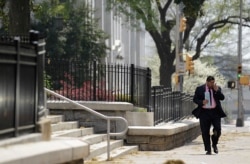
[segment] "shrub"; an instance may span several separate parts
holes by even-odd
[[[67,73],[64,74],[65,80],[60,80],[60,83],[62,87],[58,90],[54,91],[70,99],[74,100],[93,101],[94,99],[94,92],[95,90],[96,99],[94,100],[101,101],[115,101],[115,97],[112,92],[105,89],[106,82],[104,81],[100,81],[97,85],[95,89],[92,82],[93,81],[84,81],[80,87],[77,87],[75,84],[74,77]]]

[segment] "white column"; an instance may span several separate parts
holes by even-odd
[[[107,46],[111,48],[112,50],[113,41],[114,43],[113,38],[113,24],[114,26],[113,22],[112,11],[106,11],[106,2],[107,4],[106,0],[103,0],[103,3],[102,4],[104,8],[102,17],[103,21],[103,30],[110,36],[108,40],[106,42]],[[107,53],[106,62],[108,63],[112,63],[113,61],[113,53],[111,49],[110,51],[107,51],[110,53]]]
[[[131,35],[130,40],[130,53],[129,64],[135,64],[136,49],[137,44],[136,43],[136,32],[134,28],[132,30],[131,28],[130,35]]]
[[[94,5],[95,3],[95,8],[94,6],[95,12],[95,18],[99,19],[98,23],[99,25],[99,29],[100,27],[103,31],[104,29],[104,16],[105,8],[104,1],[102,0],[95,0]]]
[[[136,63],[134,64],[141,66],[145,66],[145,32],[142,28],[140,31],[137,31],[137,35],[135,36],[137,36],[136,40],[137,44],[136,51]]]

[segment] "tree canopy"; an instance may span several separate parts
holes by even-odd
[[[13,1],[0,0],[0,17],[2,24],[1,30],[6,34],[21,35],[26,34],[27,36],[30,29],[36,30],[45,35],[46,37],[46,56],[52,58],[78,59],[86,63],[93,60],[99,61],[105,56],[108,49],[105,42],[108,36],[105,32],[98,28],[97,20],[93,17],[94,13],[93,9],[84,2],[78,3],[77,6],[69,0],[64,1],[62,2],[58,0],[47,0],[36,2],[38,1],[23,0],[22,5]],[[15,11],[13,7],[17,8],[20,7],[25,9],[25,15],[20,14],[19,10]],[[22,24],[18,23],[22,21]],[[17,4],[22,6],[15,5]],[[13,30],[18,29],[20,30]]]
[[[30,19],[31,1],[29,0],[15,1],[17,0],[0,0],[0,16],[1,24],[3,27],[1,30],[6,33],[6,32],[11,35],[26,35],[29,33],[30,27]]]
[[[186,49],[189,51],[194,51],[193,61],[194,60],[198,59],[203,51],[215,40],[220,38],[224,34],[239,24],[239,3],[237,0],[229,1],[222,1],[216,0],[212,2],[207,0],[192,1],[188,0],[129,0],[131,1],[123,0],[109,0],[109,8],[115,8],[118,12],[118,14],[123,13],[131,19],[143,22],[147,31],[150,35],[155,43],[160,61],[160,85],[163,85],[167,87],[171,87],[171,76],[175,71],[175,67],[174,63],[175,59],[175,52],[176,48],[175,45],[176,39],[175,35],[176,29],[176,11],[176,4],[184,3],[183,12],[187,20],[187,27],[183,34],[182,39]],[[243,26],[249,27],[249,15],[244,15],[243,20]]]
[[[75,59],[83,61],[86,63],[93,60],[100,61],[106,54],[107,46],[106,48],[105,40],[108,36],[100,29],[99,29],[97,24],[97,20],[93,18],[93,10],[84,2],[80,5],[76,6],[68,1],[64,3],[52,3],[49,1],[45,1],[39,4],[40,8],[35,14],[35,19],[33,22],[33,28],[37,29],[47,35],[47,45],[46,49],[48,57],[62,57],[66,59]]]

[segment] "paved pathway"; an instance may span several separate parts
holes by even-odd
[[[202,141],[201,136],[189,143],[181,147],[177,148],[167,151],[141,151],[134,154],[126,155],[112,161],[104,162],[102,163],[119,164],[162,164],[169,160],[182,160],[186,164],[250,164],[250,121],[246,121],[244,127],[236,127],[235,124],[231,125],[222,125],[222,135],[218,144],[219,154],[206,155],[204,150]]]

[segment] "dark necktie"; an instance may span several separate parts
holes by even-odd
[[[210,102],[210,106],[212,106],[212,96],[211,89],[209,89]]]

